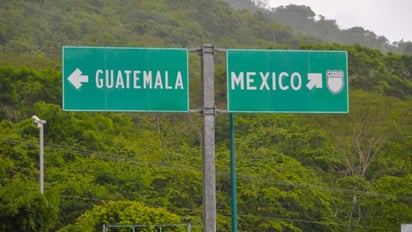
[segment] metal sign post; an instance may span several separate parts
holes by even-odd
[[[207,44],[202,45],[200,54],[202,57],[202,95],[203,107],[202,111],[203,117],[203,214],[204,232],[216,232],[216,185],[215,162],[215,120],[216,112],[214,96],[214,55],[215,49],[213,45]]]
[[[237,210],[237,202],[236,181],[236,176],[235,145],[235,141],[234,120],[234,113],[229,113],[230,135],[230,173],[231,179],[230,177],[231,182],[230,187],[231,185],[231,203],[232,215],[231,213],[232,221],[232,232],[236,232],[238,231]]]

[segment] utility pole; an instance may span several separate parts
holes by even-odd
[[[39,129],[39,148],[40,146],[39,157],[40,175],[39,180],[40,178],[40,193],[44,194],[44,151],[43,146],[44,128],[44,124],[46,124],[46,120],[42,120],[35,115],[33,116],[32,117],[33,123],[37,124],[37,126]]]
[[[203,118],[203,216],[204,232],[216,232],[216,182],[215,159],[215,122],[216,110],[214,96],[214,57],[215,49],[214,45],[208,44],[203,44],[200,50],[200,54],[202,57],[201,66],[202,76],[202,96],[203,106],[202,110]]]

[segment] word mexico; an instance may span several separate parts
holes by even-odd
[[[68,46],[63,48],[63,109],[67,111],[134,111],[163,112],[189,112],[188,53],[187,49],[134,48],[88,47],[74,47]]]
[[[295,72],[290,75],[286,72],[282,72],[277,76],[275,72],[270,73],[268,72],[262,73],[264,72],[255,73],[257,72],[241,72],[237,75],[235,72],[231,72],[231,90],[235,90],[237,87],[241,90],[275,90],[278,88],[281,90],[285,91],[290,88],[296,91],[300,90],[302,85],[302,78],[300,74]],[[288,83],[285,84],[285,79],[289,79]],[[259,87],[256,85],[260,79]]]
[[[347,53],[343,51],[308,51],[264,50],[244,50],[228,49],[227,54],[227,70],[228,112],[259,112],[334,113],[348,113]]]
[[[96,88],[117,88],[128,89],[132,88],[137,89],[167,89],[171,90],[175,89],[179,89],[183,90],[184,88],[182,76],[182,72],[178,70],[175,76],[173,83],[169,80],[169,72],[167,71],[162,72],[160,71],[134,70],[106,70],[98,69],[96,72],[95,78]]]

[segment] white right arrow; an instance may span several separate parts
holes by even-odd
[[[88,83],[88,76],[86,75],[82,75],[82,73],[80,69],[78,67],[68,78],[69,82],[77,89],[79,89],[82,85],[82,83]]]
[[[322,88],[322,74],[320,73],[308,73],[308,75],[307,76],[309,81],[306,86],[309,90],[311,90],[315,87],[318,88]]]

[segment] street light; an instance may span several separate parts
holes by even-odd
[[[40,159],[39,161],[40,165],[40,191],[43,195],[44,191],[44,160],[43,141],[43,136],[44,124],[46,124],[46,120],[42,120],[35,115],[32,116],[33,123],[37,124],[37,126],[40,130],[39,134],[40,146],[40,155],[39,153]]]

